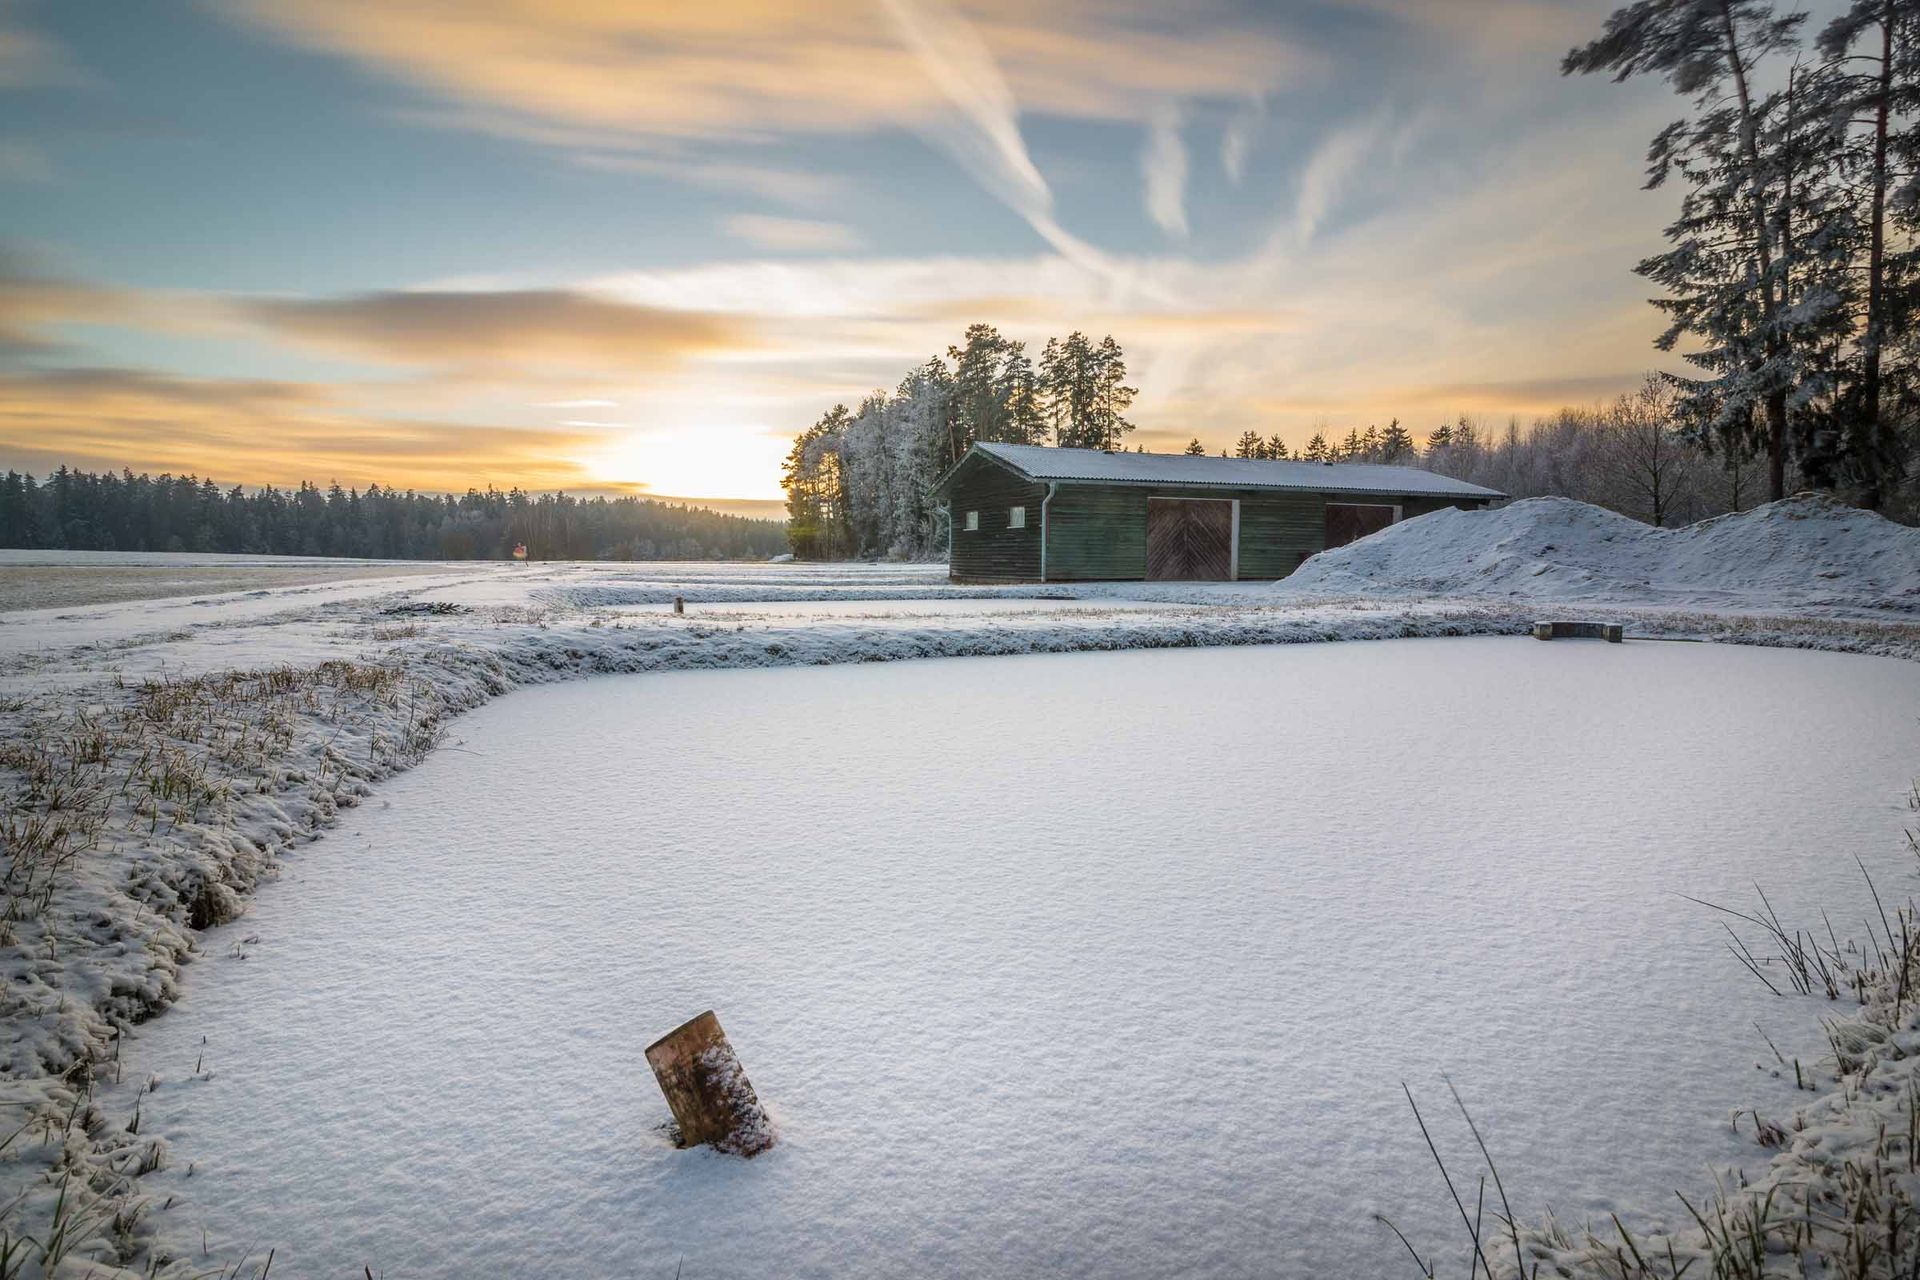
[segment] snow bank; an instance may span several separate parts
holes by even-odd
[[[1564,498],[1529,499],[1488,511],[1441,510],[1313,557],[1279,587],[1282,594],[1444,595],[1580,602],[1630,602],[1788,609],[1824,608],[1911,613],[1920,609],[1920,531],[1818,495],[1803,495],[1677,529],[1656,529],[1598,507]]]

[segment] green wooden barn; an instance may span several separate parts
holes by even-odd
[[[1480,508],[1505,494],[1416,468],[1369,464],[1257,460],[978,443],[934,485],[950,520],[950,578],[962,582],[1281,579],[1308,556],[1376,531],[1394,522],[1445,507]]]

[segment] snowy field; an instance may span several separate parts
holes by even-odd
[[[0,609],[0,814],[29,858],[0,933],[0,1106],[32,1121],[0,1149],[0,1240],[61,1238],[69,1275],[258,1278],[269,1246],[275,1275],[487,1275],[496,1256],[574,1274],[1033,1274],[1406,1274],[1375,1210],[1463,1260],[1451,1208],[1397,1087],[1410,1082],[1472,1190],[1473,1152],[1446,1108],[1444,1070],[1479,1110],[1519,1208],[1650,1222],[1728,1163],[1819,1195],[1848,1178],[1833,1153],[1869,1152],[1920,1058],[1897,1005],[1774,999],[1725,953],[1711,917],[1680,893],[1746,903],[1756,881],[1800,924],[1829,909],[1842,936],[1859,936],[1861,855],[1895,904],[1915,888],[1898,834],[1915,753],[1920,534],[1812,499],[1653,534],[1549,502],[1422,518],[1315,560],[1287,583],[953,586],[931,565],[344,563],[37,553],[0,557],[0,593],[38,573],[67,603]],[[640,1047],[707,1003],[718,1007],[783,1128],[783,1145],[749,1166],[668,1149]],[[1541,615],[1625,621],[1625,647],[1507,640]],[[1823,1014],[1886,1046],[1837,1069],[1819,1027]],[[1551,1232],[1527,1247],[1584,1277],[1612,1274]],[[322,575],[192,586],[198,573]],[[1795,1136],[1756,1145],[1754,1108]],[[1809,1066],[1801,1094],[1766,1040]]]
[[[50,552],[0,549],[0,614],[23,610],[57,609],[116,602],[271,589],[431,573],[445,568],[406,562],[169,553]]]
[[[1798,1098],[1766,1044],[1814,1061],[1825,1001],[1774,998],[1725,954],[1718,921],[1682,893],[1747,906],[1759,882],[1786,916],[1856,929],[1872,908],[1853,854],[1891,890],[1913,880],[1900,835],[1919,738],[1920,667],[1887,659],[1679,645],[1581,646],[1499,638],[1027,658],[590,680],[514,696],[462,721],[458,745],[396,781],[262,891],[249,917],[208,934],[176,1011],[136,1032],[109,1105],[170,1145],[173,1163],[146,1179],[169,1237],[276,1250],[273,1276],[560,1274],[575,1276],[1404,1275],[1401,1247],[1369,1214],[1388,1213],[1428,1252],[1459,1256],[1459,1225],[1399,1089],[1410,1082],[1463,1163],[1469,1137],[1445,1115],[1444,1072],[1475,1107],[1521,1210],[1640,1223],[1720,1164],[1760,1168],[1767,1154],[1729,1124],[1737,1108],[1782,1116]],[[705,1006],[717,1007],[781,1129],[782,1145],[752,1163],[669,1147],[642,1047]]]

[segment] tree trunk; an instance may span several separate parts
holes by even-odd
[[[1867,316],[1862,342],[1861,420],[1857,443],[1862,480],[1859,501],[1867,509],[1877,509],[1883,502],[1879,431],[1880,419],[1881,350],[1884,319],[1884,234],[1889,115],[1893,68],[1893,40],[1896,17],[1895,3],[1889,0],[1881,14],[1882,42],[1880,73],[1878,77],[1872,176]]]
[[[1765,321],[1770,327],[1779,316],[1779,297],[1773,275],[1772,237],[1769,231],[1765,191],[1750,89],[1730,5],[1723,0],[1720,8],[1729,66],[1735,82],[1739,110],[1741,147],[1746,163],[1756,253],[1761,271]],[[1773,499],[1784,497],[1785,481],[1786,415],[1785,392],[1771,394],[1767,400],[1769,476]],[[1778,337],[1768,337],[1768,356],[1778,354]]]
[[[644,1052],[677,1123],[681,1147],[711,1145],[725,1153],[750,1157],[774,1145],[773,1129],[714,1013],[709,1009],[649,1046]]]
[[[1769,491],[1771,501],[1785,498],[1785,464],[1787,421],[1787,395],[1784,390],[1771,393],[1766,402]]]

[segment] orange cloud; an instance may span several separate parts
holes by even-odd
[[[355,486],[377,483],[453,492],[487,482],[537,488],[588,488],[589,475],[572,459],[605,444],[605,433],[545,430],[363,417],[342,411],[326,388],[300,383],[179,378],[121,369],[89,369],[0,376],[0,464],[43,472],[57,465],[215,475],[224,483],[288,485],[303,480],[335,481]]]
[[[749,322],[745,318],[625,303],[567,290],[524,290],[496,292],[379,292],[339,298],[269,300],[235,303],[238,313],[284,337],[337,352],[387,362],[457,366],[539,366],[626,371],[655,368],[693,355],[753,345]]]
[[[506,112],[494,125],[510,131],[528,125],[599,132],[656,142],[925,125],[944,108],[945,99],[870,0],[714,0],[701,4],[607,3],[602,0],[224,0],[228,9],[292,41],[359,60],[481,113],[465,121],[489,128],[486,112]],[[1309,64],[1292,46],[1266,32],[1220,23],[1169,23],[1165,9],[1135,0],[1039,5],[1013,0],[973,0],[964,10],[1028,108],[1097,119],[1144,120],[1156,96],[1240,97],[1298,77]]]

